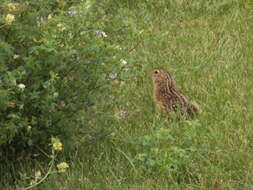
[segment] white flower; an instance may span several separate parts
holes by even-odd
[[[13,59],[17,59],[21,56],[16,54],[15,54],[13,57]]]
[[[108,78],[115,79],[117,77],[117,73],[116,73],[111,72],[111,74],[110,72],[108,76],[110,77]]]
[[[96,35],[99,37],[107,37],[107,35],[104,31],[100,30],[96,30]]]
[[[127,63],[127,61],[123,59],[120,60],[121,64],[126,65]]]
[[[23,89],[25,89],[26,86],[25,85],[21,83],[21,84],[18,85],[18,88]]]

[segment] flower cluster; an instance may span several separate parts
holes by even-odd
[[[25,85],[21,83],[22,84],[18,84],[18,88],[21,88],[19,89],[24,90],[26,86]]]

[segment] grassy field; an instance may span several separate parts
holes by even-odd
[[[43,183],[34,189],[49,190],[118,189],[131,189],[135,190],[148,189],[184,189],[191,190],[195,189],[218,190],[253,190],[253,103],[252,99],[253,95],[253,5],[250,0],[201,0],[147,1],[121,0],[107,5],[109,10],[106,15],[108,24],[115,27],[115,31],[106,31],[107,39],[117,41],[125,54],[126,66],[127,80],[116,87],[118,91],[117,99],[109,100],[118,102],[118,108],[125,111],[126,116],[113,123],[104,123],[104,127],[111,127],[111,135],[83,140],[81,128],[75,139],[79,142],[77,150],[65,154],[71,168],[66,173],[59,175],[52,175]],[[189,121],[170,119],[165,115],[160,115],[155,112],[152,96],[152,82],[149,74],[155,68],[162,68],[171,72],[179,89],[190,99],[198,103],[202,110],[202,114],[193,120]],[[119,20],[130,23],[136,29],[138,35],[126,37],[119,27]],[[171,138],[156,137],[163,132]],[[102,120],[102,118],[92,118],[91,120]]]

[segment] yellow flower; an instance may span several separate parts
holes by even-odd
[[[63,147],[63,146],[59,139],[57,138],[52,138],[53,148],[54,150],[58,151],[62,151]]]
[[[10,25],[11,24],[15,21],[15,16],[11,14],[7,14],[5,18],[6,24]]]
[[[9,11],[15,11],[16,9],[16,4],[14,3],[8,3],[7,6]]]
[[[57,143],[53,143],[53,149],[57,151],[61,151],[63,148],[62,143],[60,142],[55,142]]]
[[[17,59],[21,56],[16,54],[15,54],[13,57],[13,59]]]
[[[61,162],[61,163],[57,165],[58,170],[61,172],[65,172],[68,167],[69,169],[69,165],[65,162]]]

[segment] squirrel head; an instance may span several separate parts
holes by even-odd
[[[151,74],[154,84],[158,84],[157,83],[161,84],[165,84],[169,87],[174,87],[175,85],[175,83],[170,73],[163,69],[157,69],[153,70]]]

